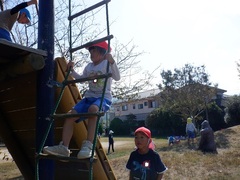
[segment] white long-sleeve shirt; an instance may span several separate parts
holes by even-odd
[[[107,60],[103,60],[102,62],[96,65],[92,64],[94,63],[89,63],[84,69],[82,74],[81,75],[74,71],[70,74],[76,79],[77,79],[95,76],[98,75],[102,75],[107,73],[107,65],[108,61]],[[105,78],[101,79],[93,80],[88,81],[89,85],[89,89],[85,92],[85,97],[92,97],[97,98],[102,97],[102,95],[104,84]],[[110,101],[112,101],[112,95],[111,91],[112,79],[114,79],[116,81],[120,80],[120,73],[118,68],[115,62],[113,64],[109,63],[109,73],[112,73],[112,77],[108,78],[108,80],[104,97]]]

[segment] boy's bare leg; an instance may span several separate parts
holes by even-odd
[[[93,142],[93,141],[95,133],[96,128],[97,118],[96,116],[92,116],[94,117],[89,117],[88,120],[88,125],[87,140],[90,141],[92,144]],[[92,113],[96,113],[98,110],[99,109],[98,106],[94,105],[93,105],[89,107],[89,112]]]
[[[80,159],[88,158],[91,157],[92,153],[93,145],[93,141],[95,133],[96,127],[97,117],[95,116],[93,116],[88,118],[88,123],[87,128],[88,126],[87,133],[87,137],[86,141],[83,142],[81,149],[78,154],[77,157]],[[88,110],[89,113],[96,113],[98,110],[98,106],[94,105],[91,105]]]
[[[73,133],[74,124],[75,122],[78,118],[67,118],[64,123],[63,128],[62,138],[63,144],[64,146],[69,147],[69,144],[71,140]],[[74,110],[73,110],[68,113],[74,114],[77,112]]]

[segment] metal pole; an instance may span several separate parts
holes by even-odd
[[[50,0],[46,1],[42,0],[43,1],[39,1],[39,13],[38,36],[38,48],[47,51],[48,55],[47,54],[46,64],[43,70],[39,71],[37,82],[37,104],[36,109],[37,113],[36,120],[36,153],[40,150],[41,143],[44,135],[45,130],[48,126],[49,122],[46,120],[50,115],[54,106],[54,92],[53,88],[47,87],[47,83],[50,79],[54,79],[54,60],[53,62],[54,56],[54,1]],[[54,180],[54,162],[51,160],[41,159],[37,159],[36,166],[36,172],[37,176],[41,180]],[[53,145],[53,129],[51,129],[46,141],[46,145]]]

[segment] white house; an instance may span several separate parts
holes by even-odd
[[[133,114],[136,116],[136,120],[141,121],[145,120],[148,114],[154,110],[155,108],[159,107],[159,105],[155,96],[161,91],[158,89],[154,89],[138,93],[138,97],[134,99],[129,101],[119,100],[113,103],[111,111],[114,112],[115,116],[123,120],[126,120],[126,115]]]

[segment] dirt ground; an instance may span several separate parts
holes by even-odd
[[[118,147],[123,145],[127,143],[129,143],[129,141],[115,141],[114,143],[114,147]],[[107,149],[108,147],[108,142],[101,142],[102,145],[104,149]]]
[[[1,146],[0,144],[0,163],[5,163],[6,162],[13,161],[11,154],[9,153],[7,149],[4,145],[3,143]]]
[[[0,180],[23,180],[21,173],[17,167],[11,155],[8,151],[6,147],[2,144],[0,146]]]

